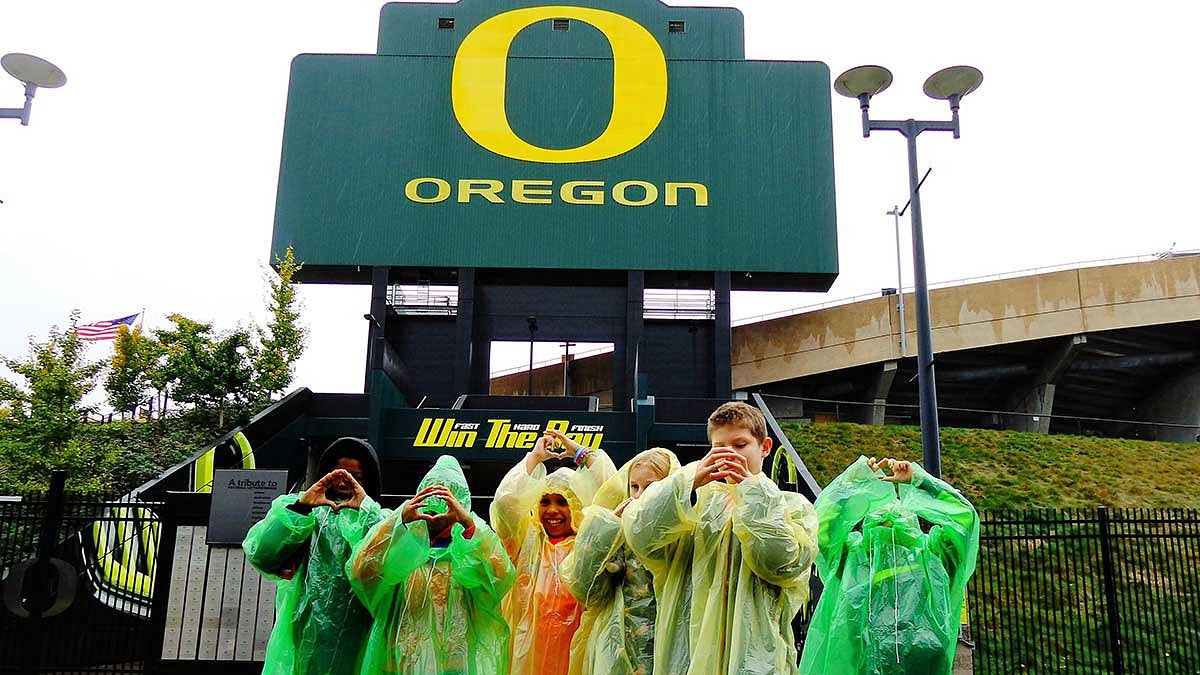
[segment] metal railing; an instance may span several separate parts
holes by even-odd
[[[1019,673],[1116,674],[1200,673],[1200,513],[1195,510],[1100,509],[983,512],[979,564],[968,593],[971,629],[976,641],[975,672],[983,675]]]
[[[656,319],[714,319],[716,310],[715,291],[708,289],[658,289],[646,288],[643,294],[643,318]]]
[[[458,286],[418,284],[414,285],[392,284],[387,287],[386,304],[401,315],[456,315],[458,304]]]
[[[1159,440],[1165,430],[1200,430],[1196,425],[1188,422],[1175,422],[1058,414],[1048,414],[939,405],[939,415],[944,415],[954,423],[946,426],[1014,430],[1042,420],[1048,422],[1048,434],[1128,438],[1143,440]],[[763,393],[765,399],[792,403],[787,407],[775,406],[784,412],[776,415],[782,421],[846,422],[864,423],[872,418],[891,424],[919,424],[919,404],[894,403],[791,396],[779,394]]]

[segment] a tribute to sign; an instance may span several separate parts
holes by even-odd
[[[206,542],[210,545],[240,545],[251,526],[265,516],[273,500],[285,492],[287,484],[287,470],[215,470],[212,488],[212,496]]]
[[[831,283],[837,269],[829,73],[824,63],[747,61],[742,58],[742,17],[735,9],[670,7],[651,0],[545,5],[525,0],[464,0],[455,4],[390,3],[382,13],[379,56],[301,55],[292,64],[273,245],[277,253],[290,244],[311,269],[365,265],[730,271],[806,275],[818,285]]]

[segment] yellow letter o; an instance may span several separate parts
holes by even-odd
[[[643,26],[624,16],[608,11],[572,6],[546,6],[519,9],[499,14],[483,22],[468,34],[461,44],[455,57],[452,79],[452,106],[460,126],[475,142],[494,153],[514,159],[546,163],[590,162],[614,157],[635,148],[652,135],[664,117],[667,97],[667,76],[665,56],[657,40]],[[505,108],[507,59],[512,42],[520,31],[537,21],[568,17],[596,27],[609,41],[613,55],[613,100],[611,117],[605,131],[586,145],[566,149],[548,149],[530,144],[518,136],[510,127]]]

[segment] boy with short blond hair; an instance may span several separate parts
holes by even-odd
[[[627,507],[622,523],[630,547],[653,574],[659,617],[655,633],[654,675],[776,674],[797,672],[797,656],[790,622],[808,598],[810,571],[817,552],[817,519],[811,503],[800,494],[780,490],[761,470],[772,448],[763,413],[743,402],[727,402],[708,418],[709,454],[647,488],[641,498]]]

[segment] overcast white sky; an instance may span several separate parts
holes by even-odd
[[[68,73],[67,87],[38,92],[30,127],[0,119],[0,355],[22,356],[29,335],[40,336],[78,307],[85,323],[147,310],[149,328],[161,327],[172,310],[228,328],[261,312],[290,60],[302,52],[373,53],[380,1],[216,0],[205,2],[0,2],[0,52],[28,52],[47,58]],[[1200,109],[1200,96],[1192,82],[1200,5],[1187,2],[994,2],[854,3],[749,0],[705,3],[739,6],[745,15],[748,58],[824,61],[834,74],[864,62],[885,65],[895,73],[895,84],[872,103],[875,118],[947,118],[947,106],[920,93],[924,78],[941,67],[965,62],[984,71],[984,85],[963,102],[963,138],[927,133],[919,144],[921,164],[935,169],[922,191],[930,280],[937,281],[1071,262],[1200,247],[1200,216],[1195,205],[1200,147],[1191,119]],[[856,102],[834,96],[834,121],[841,276],[828,294],[773,294],[735,297],[734,319],[895,286],[895,246],[889,209],[907,198],[903,137],[881,132],[863,140]],[[312,337],[296,381],[319,391],[361,391],[368,294],[363,288],[306,287],[302,293]],[[21,85],[0,72],[0,108],[22,105]],[[520,348],[499,367],[525,361]],[[107,345],[92,348],[95,358],[108,356]]]

